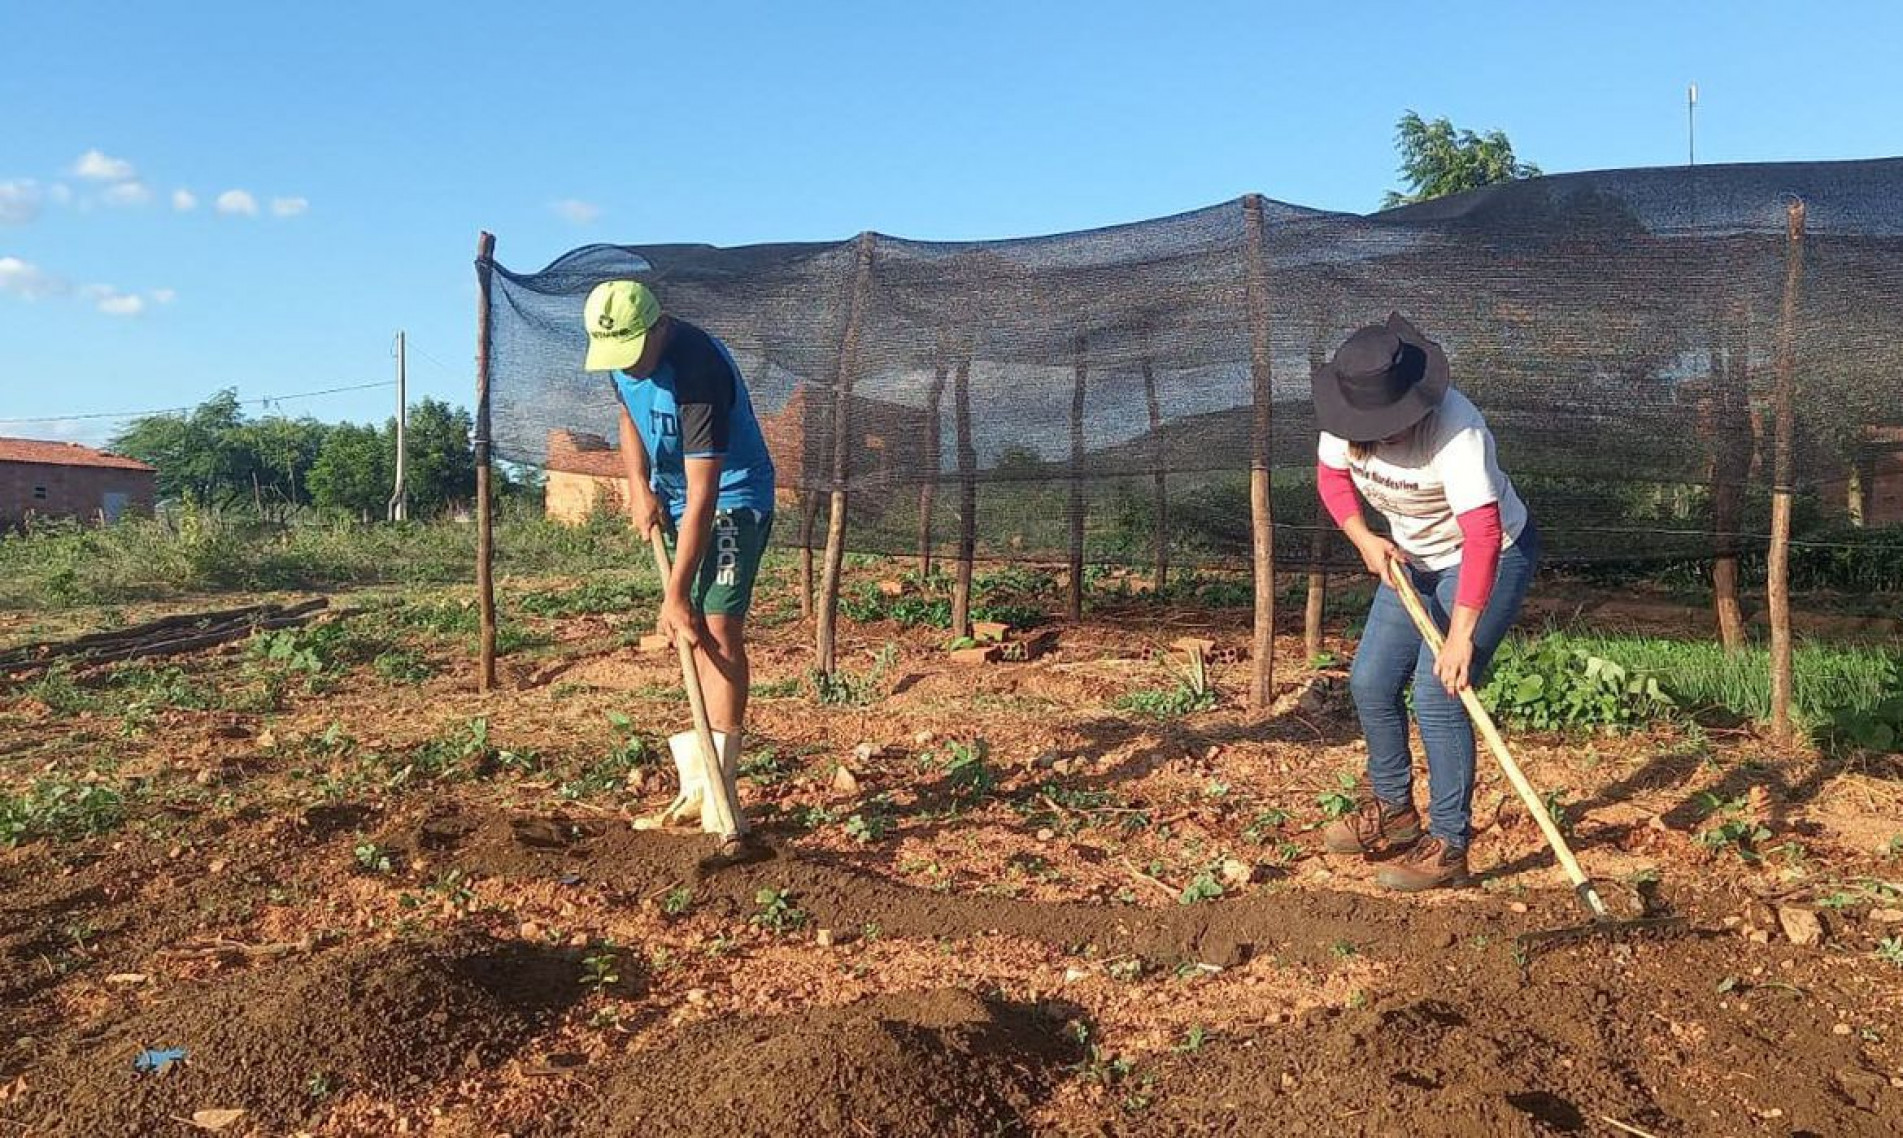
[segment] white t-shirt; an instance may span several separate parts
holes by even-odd
[[[1358,492],[1388,519],[1392,539],[1408,555],[1434,571],[1448,569],[1459,563],[1462,538],[1456,515],[1493,503],[1499,503],[1504,546],[1511,546],[1526,525],[1527,509],[1496,460],[1495,440],[1478,409],[1459,391],[1448,388],[1438,408],[1399,444],[1376,443],[1367,460],[1353,459],[1347,441],[1323,431],[1317,453],[1322,465],[1348,471]]]

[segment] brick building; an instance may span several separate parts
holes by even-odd
[[[156,468],[136,460],[72,443],[18,438],[0,438],[0,526],[17,526],[30,515],[113,522],[129,511],[150,513],[155,501]]]

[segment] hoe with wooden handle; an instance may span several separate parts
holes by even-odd
[[[739,842],[744,836],[740,814],[722,770],[712,732],[692,647],[677,637],[675,641],[682,672],[684,687],[691,707],[705,787],[702,802],[704,829],[721,837],[723,846]],[[660,527],[656,526],[650,532],[651,544],[657,569],[664,584],[671,577],[671,564]]]
[[[1494,755],[1507,778],[1537,824],[1573,886],[1577,898],[1592,919],[1585,925],[1522,934],[1517,941],[1523,957],[1536,947],[1559,942],[1630,933],[1675,934],[1686,930],[1686,920],[1678,917],[1647,917],[1625,920],[1615,918],[1579,864],[1553,818],[1511,754],[1492,719],[1469,684],[1458,692],[1470,719]],[[1388,565],[1389,581],[1423,637],[1438,660],[1445,638],[1413,583],[1403,562],[1392,559]]]

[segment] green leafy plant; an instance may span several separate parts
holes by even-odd
[[[583,970],[582,983],[598,994],[620,983],[619,968],[619,956],[612,942],[606,942],[594,952],[582,959]]]
[[[0,844],[15,846],[41,838],[64,840],[105,833],[118,828],[125,820],[126,798],[122,792],[102,785],[57,779],[47,779],[35,783],[22,794],[0,794]]]
[[[365,871],[376,874],[389,874],[393,868],[393,861],[390,851],[374,842],[364,841],[356,845],[353,852],[356,863]]]
[[[1188,1028],[1182,1041],[1172,1047],[1172,1051],[1182,1054],[1192,1054],[1201,1050],[1207,1041],[1207,1032],[1202,1024],[1193,1024]]]
[[[758,910],[750,919],[751,924],[783,935],[804,926],[808,919],[808,913],[796,906],[794,894],[789,890],[763,887],[756,892],[755,901]]]
[[[897,658],[897,645],[887,643],[874,657],[870,669],[860,674],[841,668],[830,674],[815,670],[809,672],[809,681],[813,686],[815,698],[821,705],[836,706],[867,706],[878,699],[883,678]]]
[[[1215,707],[1216,699],[1214,692],[1208,689],[1198,691],[1186,680],[1171,689],[1142,689],[1125,694],[1115,702],[1114,707],[1118,710],[1159,720],[1178,718]]]
[[[1178,896],[1178,903],[1184,905],[1191,905],[1202,901],[1218,899],[1224,895],[1224,887],[1214,871],[1206,868],[1197,874],[1183,889]]]
[[[802,828],[810,831],[817,830],[834,823],[838,820],[838,813],[834,809],[821,805],[812,805],[801,809],[793,815],[793,821]]]
[[[844,827],[846,835],[861,844],[872,844],[882,839],[892,829],[894,822],[890,809],[890,798],[882,794],[868,801],[864,809],[849,816]]]
[[[1355,776],[1346,772],[1336,772],[1337,788],[1323,793],[1317,796],[1317,802],[1326,817],[1333,819],[1343,817],[1352,812],[1357,804],[1355,793],[1357,782]]]
[[[1879,940],[1875,954],[1877,958],[1896,967],[1903,968],[1903,936],[1892,936]]]
[[[991,794],[997,787],[997,776],[988,763],[988,745],[981,739],[968,744],[956,740],[948,742],[939,764],[945,778],[946,786],[956,795],[962,798],[979,798]]]
[[[676,886],[668,891],[664,896],[661,903],[661,910],[666,916],[676,918],[684,915],[691,910],[695,899],[693,888],[686,886]]]
[[[1572,825],[1568,811],[1567,797],[1569,793],[1564,789],[1553,789],[1542,794],[1542,803],[1548,817],[1559,832],[1563,835],[1570,836],[1572,832]]]
[[[1285,811],[1278,808],[1268,808],[1257,813],[1243,830],[1242,835],[1245,840],[1258,845],[1265,844],[1284,826],[1290,821],[1290,815]]]
[[[750,757],[743,758],[738,769],[740,776],[748,778],[760,787],[771,786],[784,780],[790,772],[790,768],[775,749],[769,747]]]
[[[372,669],[381,678],[395,682],[419,684],[435,675],[436,670],[421,653],[412,649],[393,649],[377,655],[372,661]]]
[[[1698,797],[1710,817],[1710,825],[1696,834],[1696,840],[1706,848],[1716,851],[1728,849],[1742,860],[1755,861],[1761,857],[1758,845],[1772,836],[1771,831],[1747,817],[1748,799],[1743,796],[1726,799],[1711,792],[1704,792]]]
[[[1511,725],[1538,730],[1626,726],[1675,712],[1676,706],[1654,676],[1634,673],[1623,664],[1585,649],[1559,634],[1550,634],[1536,642],[1510,641],[1498,655],[1480,698],[1494,713]]]

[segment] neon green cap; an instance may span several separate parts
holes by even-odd
[[[642,355],[647,334],[661,317],[661,305],[646,284],[631,280],[610,280],[598,284],[590,293],[584,307],[584,322],[590,339],[583,370],[592,371],[618,371],[632,366]]]

